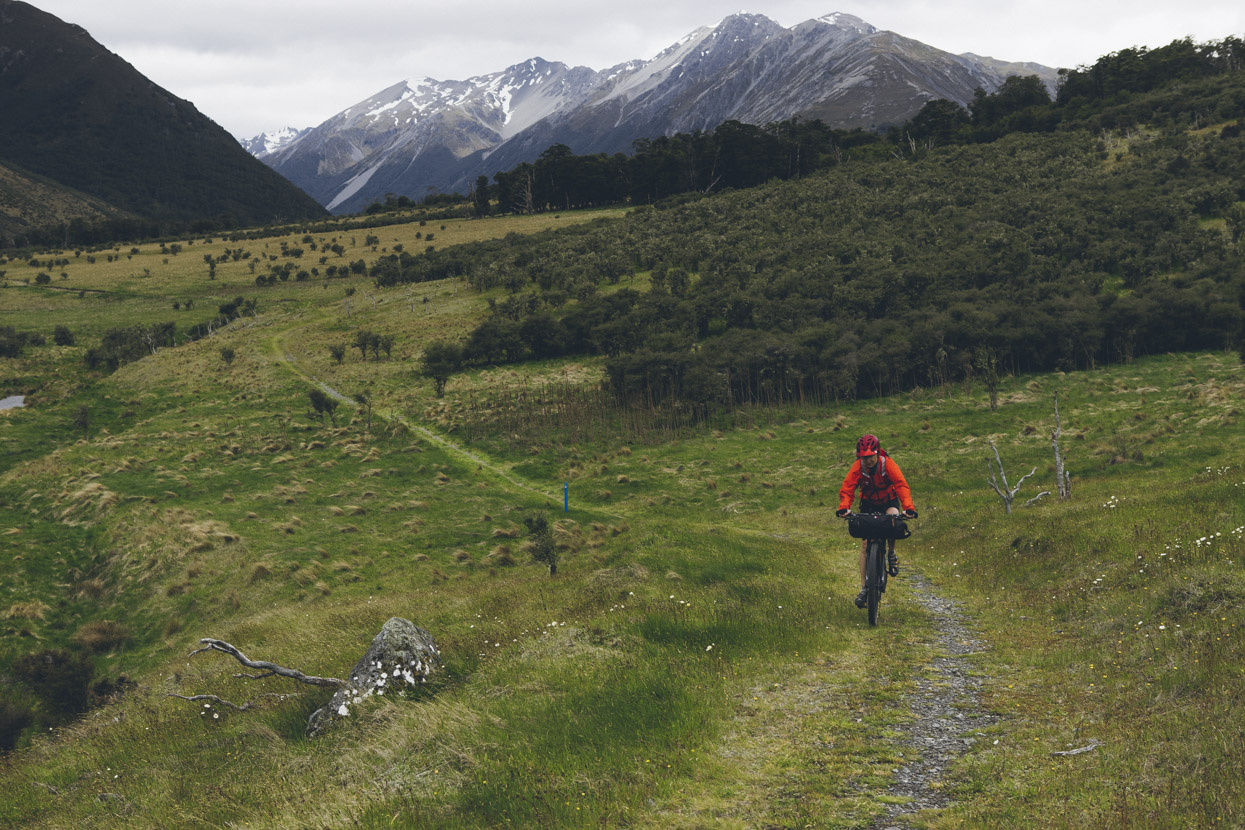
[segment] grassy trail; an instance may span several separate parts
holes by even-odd
[[[541,489],[517,476],[508,466],[486,457],[478,451],[466,449],[437,432],[430,425],[415,422],[405,414],[389,408],[374,409],[372,413],[383,421],[400,424],[418,434],[450,456],[470,465],[474,465],[482,472],[486,471],[515,489],[529,495],[539,496],[551,504],[558,502],[558,497]],[[288,370],[310,387],[319,388],[339,401],[351,406],[357,405],[355,400],[335,389],[325,382],[314,377],[300,366],[297,360],[283,345],[284,338],[294,331],[306,327],[307,323],[295,323],[271,335],[268,341],[268,349],[275,362]],[[321,311],[321,317],[327,316]]]
[[[926,757],[934,750],[918,741],[905,741],[894,728],[896,724],[912,724],[918,715],[908,702],[921,680],[942,657],[934,644],[948,639],[947,629],[934,615],[919,613],[930,602],[945,604],[918,574],[909,581],[894,579],[882,610],[892,628],[900,618],[904,627],[883,636],[864,627],[846,650],[836,641],[809,665],[803,659],[772,668],[781,681],[751,687],[754,706],[744,705],[742,711],[756,716],[737,718],[733,727],[721,735],[713,752],[751,758],[742,767],[732,765],[730,776],[737,777],[728,800],[714,800],[709,778],[667,800],[642,824],[655,827],[699,826],[708,813],[736,816],[739,820],[764,821],[779,813],[789,813],[795,821],[821,823],[817,810],[810,806],[841,786],[829,771],[839,767],[819,761],[799,771],[800,788],[791,791],[790,745],[800,745],[805,734],[832,729],[813,701],[834,698],[844,693],[841,677],[867,676],[880,670],[895,680],[878,698],[882,721],[870,724],[858,739],[909,771],[902,785],[878,779],[873,785],[892,791],[875,795],[892,817],[946,802],[931,788],[937,777],[931,770],[942,771],[962,746],[956,737],[940,742],[940,760]],[[534,494],[554,505],[559,499],[516,474],[512,467],[450,440],[431,427],[389,407],[372,412],[383,421],[401,424],[451,456],[492,476],[517,493]],[[307,385],[317,387],[352,407],[356,402],[305,370],[283,343],[288,335],[312,324],[301,321],[275,332],[268,341],[273,358]],[[703,534],[726,533],[746,545],[749,538],[763,536],[777,541],[805,538],[805,544],[821,542],[793,522],[783,535],[761,527],[695,521],[685,522],[686,529]],[[644,524],[643,511],[596,508],[588,510],[590,517]],[[892,648],[896,635],[924,645],[918,650]],[[978,710],[963,711],[963,701],[956,701],[960,717],[984,717]],[[826,596],[826,603],[850,603],[850,594]],[[939,713],[948,716],[952,701],[939,699]],[[923,586],[918,597],[910,590],[915,582]],[[902,706],[896,706],[896,694],[904,694]],[[690,799],[681,794],[690,791],[696,794]]]

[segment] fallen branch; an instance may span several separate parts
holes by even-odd
[[[246,711],[255,705],[255,701],[249,701],[241,705],[239,705],[215,695],[207,694],[203,694],[188,696],[182,695],[175,693],[169,693],[167,696],[193,702],[202,701],[212,701],[222,705],[227,706],[237,711],[242,712]],[[274,693],[268,693],[260,697],[275,697],[281,700],[287,699],[290,695]]]
[[[1071,756],[1089,752],[1101,746],[1100,742],[1093,740],[1089,745],[1072,750],[1062,751],[1054,751],[1050,753],[1053,756]]]
[[[189,657],[207,651],[219,651],[231,655],[246,667],[265,671],[265,674],[255,675],[242,673],[233,675],[238,678],[259,679],[274,676],[280,676],[292,679],[305,684],[327,687],[341,688],[347,685],[346,681],[336,678],[311,676],[294,669],[290,669],[268,661],[255,661],[248,658],[236,647],[227,642],[209,638],[204,638],[199,641],[205,646],[190,653]]]

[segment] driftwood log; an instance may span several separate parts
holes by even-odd
[[[304,684],[336,689],[332,699],[309,717],[306,731],[309,737],[315,737],[336,720],[350,716],[350,706],[362,703],[367,698],[423,684],[440,664],[440,653],[430,633],[405,619],[394,617],[385,623],[366,653],[356,664],[348,680],[311,675],[267,661],[253,660],[231,643],[211,638],[200,639],[202,647],[191,652],[191,656],[210,651],[217,651],[230,655],[244,666],[259,672],[234,674],[238,678],[261,679],[276,676],[288,678]],[[211,694],[191,695],[169,694],[187,701],[211,701],[244,712],[253,706],[253,702],[237,704]],[[283,699],[285,695],[264,695]]]

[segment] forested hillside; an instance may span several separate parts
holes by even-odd
[[[908,158],[852,163],[800,180],[705,198],[691,196],[635,211],[626,219],[537,238],[513,238],[422,255],[394,254],[371,269],[381,286],[460,275],[482,290],[504,284],[512,295],[493,304],[493,314],[441,362],[451,365],[523,361],[572,354],[606,355],[610,385],[620,397],[705,405],[870,394],[1007,370],[1071,369],[1172,350],[1238,347],[1242,329],[1245,142],[1238,124],[1219,121],[1197,130],[1181,123],[1158,129],[1011,135],[992,143],[947,147]],[[1226,94],[1245,90],[1245,75],[1217,77]]]

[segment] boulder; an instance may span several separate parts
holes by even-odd
[[[307,737],[315,737],[335,721],[350,716],[352,709],[368,698],[401,691],[404,687],[421,685],[440,664],[440,653],[430,633],[405,619],[394,617],[386,622],[366,653],[355,666],[346,684],[338,689],[328,704],[314,712],[307,722]]]

